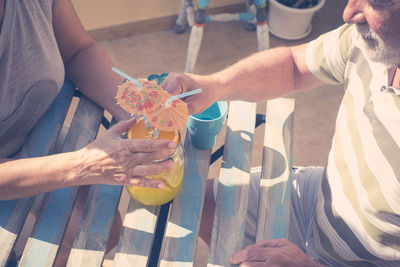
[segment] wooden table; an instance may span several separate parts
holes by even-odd
[[[177,197],[172,203],[157,207],[144,206],[132,200],[126,206],[122,205],[121,196],[124,189],[120,186],[98,185],[76,187],[63,189],[29,198],[10,201],[0,201],[0,266],[4,266],[17,260],[20,266],[102,266],[107,248],[115,248],[114,258],[106,265],[123,266],[192,266],[196,249],[206,183],[208,174],[211,150],[198,150],[192,146],[189,134],[184,143],[185,157],[183,186]],[[209,266],[228,266],[227,259],[233,252],[243,247],[244,223],[247,208],[248,192],[256,113],[256,104],[236,101],[230,103],[218,194],[209,258]],[[268,103],[261,189],[259,220],[257,230],[257,239],[285,236],[287,230],[288,198],[291,163],[291,136],[293,124],[293,100],[285,99],[277,99]],[[82,96],[64,141],[60,144],[59,133],[72,98],[76,92],[72,85],[67,82],[53,106],[30,135],[21,153],[25,158],[75,150],[85,146],[95,137],[103,119],[103,110]],[[118,225],[123,227],[119,231],[114,229]],[[269,117],[268,112],[275,113]]]

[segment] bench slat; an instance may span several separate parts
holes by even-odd
[[[2,249],[0,251],[0,267],[6,266],[9,256],[20,232],[27,216],[30,208],[32,204],[34,197],[21,199],[9,201],[0,201],[1,218],[0,225],[0,245]]]
[[[191,140],[188,131],[185,140],[185,151],[184,174],[182,188],[177,196],[173,201],[165,232],[165,236],[160,255],[160,267],[169,266],[192,266],[196,248],[201,215],[203,206],[203,202],[208,174],[211,153],[211,149],[205,150],[198,150],[191,145]]]
[[[122,229],[121,235],[114,260],[114,266],[146,266],[149,259],[150,254],[153,241],[155,228],[160,210],[160,206],[145,206],[132,199],[130,199],[128,210],[125,216]]]
[[[68,223],[77,192],[77,187],[72,187],[59,190],[45,194],[44,202],[41,206],[39,216],[32,233],[27,243],[21,259],[21,266],[52,266],[66,227]],[[62,148],[63,153],[79,149],[85,146],[96,137],[103,114],[103,109],[89,100],[84,96],[81,97],[65,141]]]
[[[18,157],[37,157],[47,155],[52,153],[58,136],[72,99],[75,89],[72,83],[66,80],[60,92],[53,103],[26,138],[24,145],[18,153]],[[9,201],[0,201],[0,230],[0,245],[2,249],[0,251],[0,266],[5,266],[7,261],[18,235],[21,230],[32,204],[34,197],[27,198]]]
[[[106,250],[114,215],[117,209],[122,189],[122,186],[102,185],[93,185],[90,188],[86,206],[77,233],[67,264],[67,266],[101,266],[102,261]]]
[[[260,185],[260,196],[256,237],[256,241],[272,238],[282,238],[287,237],[289,218],[290,199],[292,156],[292,139],[294,119],[294,99],[282,98],[267,101],[266,119],[263,158],[263,164],[262,177]]]
[[[113,222],[114,216],[117,210],[123,186],[105,185],[92,185],[89,190],[88,197],[83,209],[83,215],[78,227],[76,236],[67,262],[67,266],[100,266],[103,260]],[[115,124],[116,120],[113,119],[111,124]]]
[[[65,80],[62,89],[49,109],[41,118],[36,125],[33,131],[31,131],[25,140],[22,149],[18,152],[18,156],[26,158],[31,157],[37,157],[47,155],[53,153],[53,149],[56,143],[58,136],[63,124],[69,108],[75,89],[74,85],[69,80]]]
[[[208,260],[209,266],[229,266],[228,257],[234,252],[242,248],[245,226],[245,218],[247,211],[249,183],[251,165],[252,149],[255,126],[256,110],[256,104],[240,101],[231,101],[229,108],[227,131],[225,145],[219,182],[217,199],[210,248],[210,255]]]

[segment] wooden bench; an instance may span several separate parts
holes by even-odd
[[[28,198],[10,201],[0,201],[0,266],[14,265],[27,266],[103,266],[105,254],[111,240],[116,240],[114,257],[106,263],[115,266],[192,266],[195,255],[211,154],[211,150],[198,150],[191,145],[190,136],[186,135],[184,143],[185,155],[183,186],[176,199],[172,202],[159,207],[144,206],[130,199],[127,209],[122,212],[125,216],[120,217],[121,197],[125,193],[122,186],[96,185],[67,188]],[[209,259],[209,266],[228,266],[227,259],[235,251],[242,248],[244,229],[244,218],[247,209],[248,189],[251,165],[251,153],[254,136],[256,112],[256,104],[232,100],[230,104],[217,203],[214,221]],[[293,124],[293,100],[279,99],[268,101],[263,165],[257,234],[257,240],[269,237],[282,237],[286,235],[288,218],[288,203],[291,162],[291,136]],[[108,124],[103,118],[104,110],[83,96],[79,96],[71,83],[66,82],[55,102],[28,137],[21,153],[23,157],[35,157],[54,153],[71,151],[82,148],[95,138],[101,123]],[[63,125],[71,100],[78,95],[79,102],[70,125]],[[68,127],[67,135],[60,140],[60,129]],[[121,226],[121,231],[111,231],[116,226]],[[15,259],[21,248],[22,256]]]

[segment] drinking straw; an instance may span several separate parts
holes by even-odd
[[[152,136],[155,138],[157,138],[159,134],[159,129],[157,128],[156,127]]]
[[[139,90],[142,86],[141,83],[137,80],[125,73],[115,67],[112,67],[112,70],[118,74],[122,77],[129,81],[133,82],[134,83],[138,86]]]
[[[189,96],[202,92],[202,90],[203,89],[199,88],[197,89],[183,93],[172,96],[171,97],[167,99],[166,104],[166,106],[168,106],[172,103],[171,102],[177,99]]]
[[[149,122],[147,118],[146,114],[143,114],[145,126],[146,129],[149,129]]]

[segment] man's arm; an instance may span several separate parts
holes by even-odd
[[[285,95],[297,90],[302,90],[314,88],[325,84],[314,76],[307,67],[305,54],[306,44],[294,47],[283,47],[259,52],[248,57],[219,72],[210,75],[204,76],[192,74],[170,74],[162,86],[171,93],[177,93],[198,88],[203,88],[203,93],[189,97],[185,100],[189,106],[189,111],[191,114],[200,112],[217,100],[241,100],[255,102],[261,101]]]
[[[118,106],[115,99],[117,88],[122,82],[121,78],[110,70],[114,65],[108,56],[95,42],[83,27],[78,17],[70,0],[57,0],[53,9],[53,24],[56,37],[61,54],[65,65],[67,77],[72,80],[79,90],[92,100],[97,103],[110,112],[119,120],[124,119],[128,119],[130,115]]]
[[[256,102],[261,100],[273,98],[285,95],[296,90],[302,90],[312,88],[323,84],[319,79],[315,78],[308,69],[305,62],[305,53],[306,45],[294,47],[282,47],[260,52],[240,61],[228,68],[210,76],[219,81],[218,87],[222,94],[221,97],[226,100],[242,100]]]

